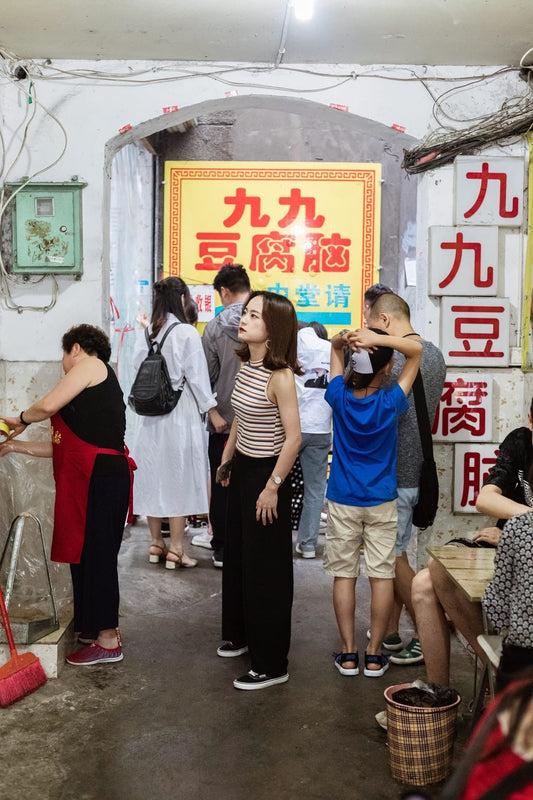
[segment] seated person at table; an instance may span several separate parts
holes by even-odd
[[[481,605],[469,601],[464,593],[455,585],[442,566],[431,558],[427,567],[415,576],[412,586],[412,600],[417,620],[419,636],[424,656],[428,681],[449,686],[450,634],[446,614],[479,656],[484,657],[476,637],[483,632]],[[477,498],[476,507],[478,512],[498,518],[497,526],[484,528],[473,540],[484,541],[496,546],[499,541],[504,522],[512,517],[529,512],[533,502],[533,494],[524,476],[528,475],[532,459],[533,401],[528,415],[529,427],[523,427],[513,430],[503,441],[495,464]]]
[[[533,542],[533,513],[527,513],[513,517],[505,525],[499,541],[495,559],[494,578],[485,590],[482,602],[488,621],[497,633],[506,632],[496,679],[498,692],[504,688],[527,667],[533,667],[533,627],[531,619],[533,608],[533,561],[531,557],[531,549]],[[533,484],[533,467],[528,474],[528,485]]]

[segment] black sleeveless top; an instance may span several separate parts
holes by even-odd
[[[124,438],[126,424],[123,394],[114,371],[106,364],[108,375],[104,381],[94,386],[86,388],[59,412],[63,420],[75,435],[87,442],[98,447],[124,451]],[[100,453],[96,458],[93,474],[98,475],[128,472],[128,465],[125,458]]]

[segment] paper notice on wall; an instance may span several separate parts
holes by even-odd
[[[416,259],[405,258],[404,262],[405,276],[407,286],[413,286],[413,287],[417,285],[416,274]]]
[[[190,289],[191,297],[197,305],[198,313],[198,322],[207,322],[215,316],[215,291],[212,285],[190,285],[189,288]]]

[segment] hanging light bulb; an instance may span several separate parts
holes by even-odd
[[[311,19],[313,15],[314,9],[314,0],[293,0],[293,4],[294,14],[295,18],[301,21],[307,21]]]

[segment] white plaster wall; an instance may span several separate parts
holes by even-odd
[[[361,68],[356,65],[309,65],[307,72],[288,67],[261,73],[242,65],[227,77],[238,83],[238,96],[225,99],[225,93],[237,89],[207,75],[214,65],[98,61],[94,62],[55,62],[53,66],[68,70],[90,70],[132,76],[136,70],[153,70],[142,78],[175,80],[141,85],[74,77],[50,81],[50,71],[43,65],[41,78],[33,77],[37,100],[57,117],[66,134],[67,148],[61,160],[35,180],[65,181],[75,176],[89,184],[83,191],[83,229],[84,273],[81,281],[60,277],[57,306],[45,313],[0,310],[0,358],[11,362],[8,391],[1,406],[12,412],[24,407],[33,392],[33,381],[45,388],[39,363],[46,369],[60,356],[60,336],[70,325],[85,321],[108,327],[107,229],[109,168],[106,172],[106,143],[108,158],[121,146],[147,134],[209,110],[204,104],[213,101],[242,104],[248,96],[273,96],[348,106],[351,112],[389,126],[400,123],[414,137],[423,138],[435,124],[432,116],[433,100],[419,80],[366,79],[363,73],[381,73],[397,79],[412,79],[416,72],[425,78],[440,77],[453,81],[428,84],[436,95],[453,87],[458,76],[480,76],[482,69],[437,67],[381,67]],[[439,302],[426,296],[428,224],[451,224],[451,185],[454,173],[450,167],[423,175],[420,181],[418,239],[418,281],[415,317],[421,333],[439,343]],[[527,91],[514,71],[491,81],[474,84],[450,99],[448,109],[457,118],[466,120],[498,109],[505,99]],[[58,124],[39,109],[18,163],[7,179],[15,180],[44,168],[60,154],[65,136]],[[497,380],[498,392],[495,413],[498,419],[495,430],[503,434],[523,421],[531,391],[531,379],[517,369],[502,371]],[[28,104],[16,84],[0,84],[1,125],[6,146],[6,164],[11,164],[20,146],[24,121],[28,114]],[[479,518],[453,516],[445,510],[451,507],[451,447],[437,446],[442,481],[442,511],[430,536],[440,539],[478,526]],[[506,246],[510,263],[517,262],[504,279],[513,306],[513,364],[519,365],[521,294],[523,283],[523,235],[510,234]],[[13,293],[22,304],[47,304],[50,282],[45,281],[37,287],[23,287]],[[526,148],[520,143],[495,151],[522,155],[526,164]],[[159,120],[164,106],[178,105],[180,110]],[[120,136],[117,131],[129,123],[133,129]],[[353,72],[354,77],[341,85],[342,76]],[[312,71],[330,72],[330,77],[313,75]]]
[[[487,373],[494,377],[493,412],[493,441],[499,444],[512,429],[527,424],[527,416],[533,391],[533,375],[521,372],[521,334],[524,276],[524,233],[517,229],[508,229],[501,234],[504,239],[501,275],[503,279],[500,288],[501,295],[509,298],[511,303],[510,323],[511,367],[503,369],[476,369],[475,373],[480,375]],[[438,345],[441,331],[440,298],[427,297],[428,255],[428,230],[431,225],[453,225],[453,195],[454,169],[452,164],[427,172],[420,176],[417,215],[417,274],[416,329]],[[454,537],[470,535],[485,526],[493,524],[493,520],[478,514],[453,514],[453,445],[437,444],[435,450],[440,479],[440,501],[438,514],[432,529],[419,533],[418,550],[419,566],[427,562],[425,548],[428,543],[443,543]],[[497,146],[485,149],[484,153],[489,156],[523,156],[526,171],[528,156],[526,142],[516,141],[504,147]]]
[[[418,560],[419,566],[425,565],[428,559],[425,549],[428,544],[442,544],[453,538],[473,535],[482,528],[494,524],[494,520],[479,514],[453,514],[453,503],[454,450],[451,444],[438,443],[434,445],[435,459],[438,467],[440,492],[439,509],[433,527],[418,534]],[[533,382],[531,374],[524,375],[519,369],[502,369],[497,372],[490,370],[490,375],[495,375],[493,401],[493,442],[500,443],[510,431],[527,424],[527,416],[533,392]],[[483,374],[489,370],[475,370],[476,374]]]
[[[59,278],[59,297],[55,308],[46,313],[2,311],[0,319],[0,357],[9,360],[53,360],[58,357],[60,336],[68,326],[82,321],[103,324],[108,313],[108,277],[102,270],[104,255],[105,185],[109,178],[104,173],[105,146],[126,123],[135,127],[112,145],[116,147],[137,137],[136,126],[161,115],[164,106],[178,105],[180,109],[173,117],[187,117],[186,107],[222,98],[231,87],[206,76],[209,65],[175,65],[132,62],[54,62],[64,70],[97,70],[101,73],[128,74],[143,69],[154,69],[149,77],[156,79],[182,74],[184,68],[201,76],[145,85],[98,81],[78,78],[52,80],[46,67],[42,67],[43,78],[33,77],[36,99],[56,116],[66,132],[67,148],[60,162],[35,179],[64,181],[75,175],[89,185],[83,191],[83,231],[84,273],[81,281]],[[337,87],[310,91],[335,84],[335,79],[285,69],[263,73],[242,69],[229,76],[241,84],[238,101],[245,95],[268,95],[310,99],[323,104],[338,103],[348,106],[350,111],[388,125],[399,123],[414,137],[424,137],[431,125],[432,99],[419,81],[399,82],[358,77]],[[60,155],[65,137],[58,124],[39,109],[29,131],[27,142],[9,180],[15,180],[44,168]],[[524,91],[523,83],[513,73],[461,93],[453,105],[456,115],[470,116],[498,107],[504,98]],[[18,85],[5,82],[0,88],[1,125],[7,146],[6,163],[11,164],[20,145],[23,124],[29,114],[27,102]],[[23,287],[14,294],[22,304],[46,304],[50,291],[49,280],[36,287]],[[479,74],[480,70],[469,68],[418,68],[420,72],[450,77]],[[363,72],[363,68],[352,65],[315,65],[308,68],[341,75]],[[398,78],[412,78],[412,68],[386,68],[386,74]],[[453,84],[442,83],[435,90],[451,88]],[[168,114],[160,126],[172,123]]]

